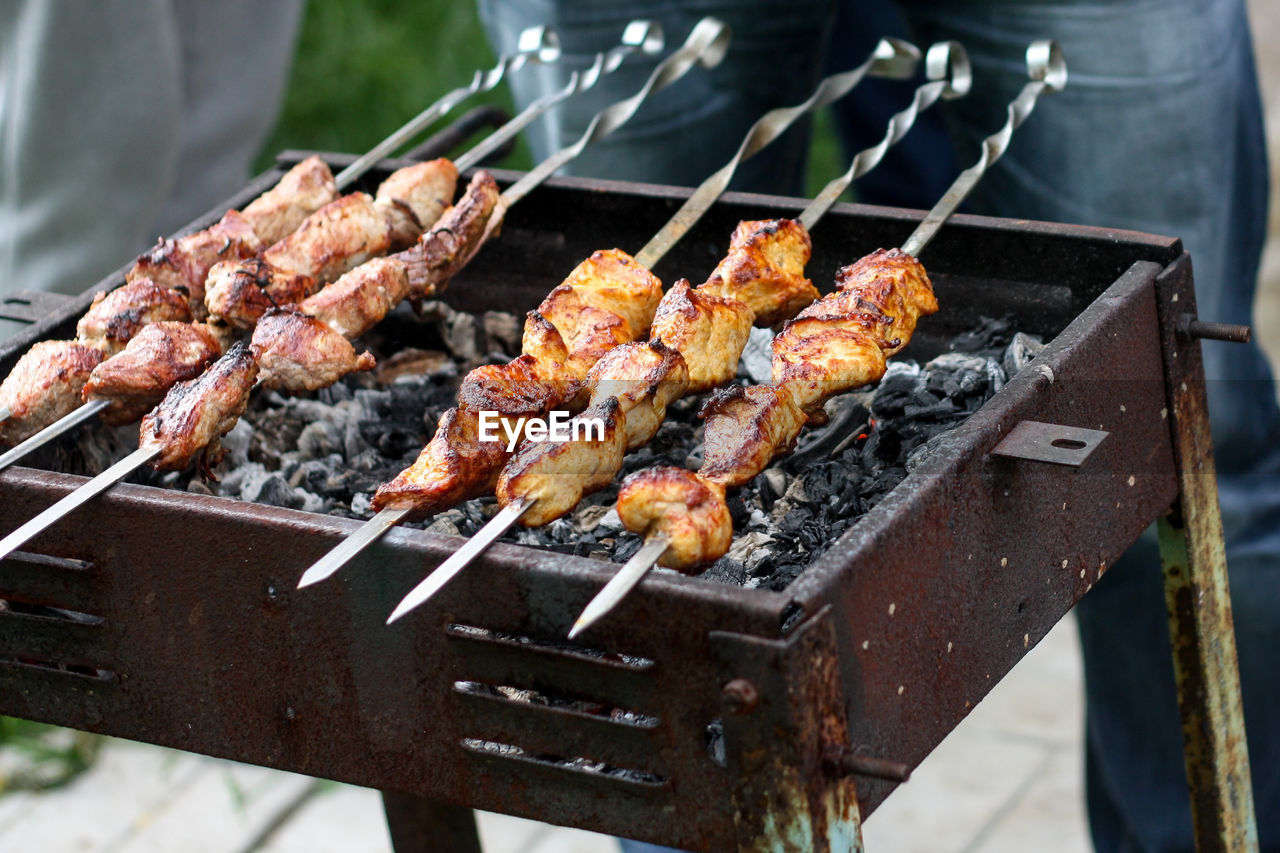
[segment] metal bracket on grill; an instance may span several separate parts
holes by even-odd
[[[37,291],[19,290],[0,300],[0,319],[6,319],[29,323],[33,323],[61,309],[69,302],[73,301],[76,297],[63,294]]]
[[[992,451],[993,455],[1026,460],[1043,462],[1079,468],[1107,436],[1110,432],[1027,420],[1019,423]]]

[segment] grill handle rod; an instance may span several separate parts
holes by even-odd
[[[913,256],[918,256],[989,168],[1006,151],[1014,131],[1029,115],[1042,94],[1061,91],[1067,83],[1067,68],[1059,46],[1053,40],[1038,40],[1029,45],[1025,54],[1029,80],[1007,109],[1007,120],[1001,128],[983,141],[980,160],[961,173],[903,244],[900,249]],[[647,538],[642,547],[586,606],[567,636],[573,639],[613,609],[653,568],[670,543],[665,536],[658,534]]]
[[[620,45],[607,52],[598,53],[593,62],[586,70],[573,72],[566,86],[535,101],[518,115],[508,121],[473,148],[455,160],[454,164],[460,173],[478,164],[509,141],[541,114],[571,97],[592,87],[604,76],[616,71],[629,56],[638,51],[650,55],[660,52],[665,44],[660,26],[649,21],[635,20],[626,26]],[[95,399],[51,424],[0,456],[0,471],[104,409],[111,403],[105,399]],[[7,418],[7,411],[0,408],[0,422]],[[349,167],[340,174],[346,174],[352,171]],[[544,28],[530,28],[526,33]],[[484,239],[492,236],[491,228]],[[352,173],[352,181],[360,175]]]
[[[893,78],[908,75],[920,54],[913,45],[885,38],[861,67],[823,79],[811,97],[798,106],[773,110],[755,123],[729,164],[708,178],[643,251],[657,260],[697,221],[688,215],[693,210],[699,217],[728,184],[739,162],[757,152],[808,111],[831,102],[851,90],[866,74],[878,71]],[[925,62],[930,82],[918,87],[910,106],[893,119],[884,139],[896,141],[909,130],[920,110],[932,105],[941,97],[958,97],[968,92],[972,79],[967,55],[957,42],[945,42],[932,46]],[[419,584],[398,604],[388,620],[389,624],[425,602],[511,527],[534,502],[522,498],[511,501],[462,547]],[[799,217],[807,228],[816,223],[850,182],[876,165],[891,145],[883,142],[856,157],[847,173],[831,181]],[[637,582],[647,568],[624,570],[623,575]],[[627,566],[641,566],[641,562],[634,557]],[[666,549],[664,543],[649,565]]]
[[[729,27],[714,17],[705,17],[696,25],[683,46],[660,63],[638,93],[607,108],[597,115],[582,138],[545,161],[504,193],[488,224],[486,239],[498,226],[505,211],[558,168],[577,156],[590,143],[623,125],[651,93],[679,80],[695,66],[714,67],[723,57],[729,41]],[[0,541],[0,560],[93,497],[161,454],[161,447],[140,448],[25,523]],[[389,528],[388,518],[376,516],[367,526],[372,527],[375,521]]]

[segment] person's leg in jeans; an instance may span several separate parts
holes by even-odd
[[[1015,137],[1007,156],[976,189],[975,207],[1001,215],[1129,228],[1181,237],[1193,259],[1200,315],[1206,319],[1248,324],[1266,219],[1267,172],[1255,72],[1243,2],[1071,2],[922,2],[903,3],[911,23],[926,39],[953,37],[968,46],[975,68],[974,94],[947,106],[963,164],[976,155],[975,141],[1004,122],[1004,105],[1023,83],[1022,50],[1033,38],[1056,37],[1071,68],[1066,92],[1045,98]],[[1099,851],[1191,851],[1190,819],[1159,562],[1153,543],[1145,540],[1112,569],[1077,608],[1086,666],[1088,804],[1095,845]],[[1264,849],[1280,849],[1280,689],[1271,658],[1280,641],[1280,424],[1271,372],[1258,346],[1205,342],[1204,351],[1260,837]],[[981,97],[995,85],[999,97]]]

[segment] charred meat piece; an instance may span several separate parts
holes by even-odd
[[[395,250],[412,245],[426,229],[438,220],[452,201],[456,190],[458,171],[451,161],[443,158],[407,166],[394,172],[377,188],[375,204],[391,228],[391,244]]]
[[[211,469],[224,455],[218,440],[232,428],[245,409],[258,372],[258,365],[243,342],[236,344],[207,370],[195,379],[174,385],[159,405],[143,418],[140,430],[140,446],[159,453],[151,464],[158,470],[184,470],[199,458],[201,474],[211,478]]]
[[[391,229],[384,214],[375,205],[372,197],[364,193],[352,193],[328,204],[307,218],[299,228],[263,252],[262,258],[273,268],[282,273],[310,276],[322,282],[328,282],[373,257],[385,253],[391,246]]]
[[[278,271],[259,257],[244,260],[218,263],[210,270],[206,283],[206,306],[210,317],[243,331],[251,330],[268,309],[301,301],[317,291],[321,285],[309,276]]]
[[[552,307],[557,287],[538,310],[558,327],[569,343],[574,328],[572,308],[582,306],[611,312],[623,318],[633,340],[647,337],[654,314],[662,295],[662,282],[623,250],[612,249],[594,252],[589,258],[578,265],[561,284],[574,292],[576,298],[565,307],[567,313],[560,313]],[[570,342],[570,352],[575,349]]]
[[[682,279],[675,283],[659,304],[653,322],[652,337],[681,353],[688,368],[689,382],[687,393],[700,393],[723,384],[734,377],[754,319],[754,314],[746,304],[736,299],[719,296],[702,288],[692,289],[688,281]]]
[[[689,372],[682,354],[656,338],[646,343],[635,342],[624,344],[609,352],[596,363],[588,374],[586,385],[593,408],[610,398],[616,398],[625,416],[626,450],[632,450],[641,446],[653,437],[665,419],[667,406],[686,393],[689,385]]]
[[[838,393],[878,381],[886,369],[885,350],[889,348],[881,333],[881,321],[878,315],[863,313],[844,315],[807,316],[803,312],[774,338],[772,371],[774,383],[789,387],[791,395],[807,413],[820,420],[824,401]],[[830,307],[822,300],[813,307],[825,310]]]
[[[332,284],[301,301],[298,306],[301,311],[319,320],[348,339],[358,338],[386,316],[392,308],[409,294],[409,285],[406,264],[397,258],[378,258],[370,261],[345,274]]]
[[[621,466],[626,447],[625,416],[616,397],[608,397],[569,420],[566,429],[571,440],[547,440],[526,441],[504,467],[496,485],[496,494],[503,506],[520,497],[534,502],[520,518],[521,523],[530,527],[546,524],[572,509],[584,496],[610,483]]]
[[[80,342],[96,346],[109,356],[119,352],[147,324],[162,321],[190,322],[192,318],[184,290],[166,288],[142,276],[108,293],[99,293],[86,313],[77,324],[77,337]]]
[[[317,156],[311,156],[291,168],[275,186],[246,206],[242,212],[263,246],[272,245],[298,228],[306,217],[338,197],[334,178],[328,165]]]
[[[198,376],[222,351],[218,341],[205,324],[165,321],[148,325],[132,339],[123,351],[98,365],[91,374],[83,389],[84,400],[109,399],[112,404],[99,415],[106,424],[119,425],[136,421],[159,402],[174,384]]]
[[[164,238],[151,250],[138,258],[126,278],[130,282],[146,277],[165,287],[186,289],[189,306],[194,317],[202,320],[206,315],[204,300],[206,278],[211,267],[220,261],[235,260],[250,257],[258,253],[264,245],[255,234],[249,222],[237,211],[231,210],[216,224],[208,229],[173,240]]]
[[[731,239],[729,252],[699,290],[745,302],[755,314],[757,326],[772,326],[792,316],[820,296],[811,281],[804,277],[804,269],[811,255],[811,241],[806,229],[797,221],[785,219],[740,222]]]
[[[412,465],[377,490],[372,502],[375,511],[390,508],[411,508],[413,517],[425,517],[441,511],[457,503],[492,491],[498,476],[510,454],[506,449],[510,440],[508,430],[515,431],[516,425],[510,422],[496,430],[497,441],[482,441],[480,435],[480,413],[454,407],[443,414],[433,436]]]
[[[293,392],[315,390],[332,384],[348,373],[372,369],[375,363],[374,357],[368,352],[357,355],[349,341],[324,323],[291,306],[267,311],[254,330],[251,349],[260,369],[260,381],[265,387]]]
[[[699,413],[706,422],[704,434],[704,459],[699,471],[705,479],[727,487],[742,485],[764,470],[773,458],[789,452],[808,418],[785,389],[767,385],[748,387],[732,385],[712,395]]]
[[[505,416],[532,416],[565,404],[577,394],[580,384],[570,376],[557,375],[554,364],[549,372],[546,364],[526,353],[505,364],[479,366],[466,375],[458,392],[459,407],[471,411],[492,411]]]
[[[898,248],[880,249],[839,270],[836,275],[836,286],[841,293],[854,294],[866,306],[870,306],[890,322],[883,328],[882,333],[889,347],[885,352],[886,358],[894,355],[909,341],[919,317],[935,313],[939,307],[928,275],[918,260]]]
[[[0,423],[0,446],[16,444],[79,407],[81,403],[81,391],[92,371],[104,358],[103,350],[75,341],[41,341],[32,346],[19,360],[0,386],[0,406],[8,409],[11,415]]]
[[[664,536],[670,544],[657,561],[661,565],[687,572],[727,554],[732,538],[732,521],[724,496],[724,487],[687,470],[663,466],[639,472],[624,480],[615,507],[626,528],[647,537]]]
[[[459,202],[444,213],[418,240],[417,245],[403,253],[412,298],[424,298],[436,294],[468,263],[485,241],[489,223],[499,199],[499,188],[489,172],[481,171],[476,173]]]

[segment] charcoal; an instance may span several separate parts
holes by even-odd
[[[746,567],[743,563],[727,555],[714,562],[700,577],[704,579],[734,585],[742,585],[747,577]]]

